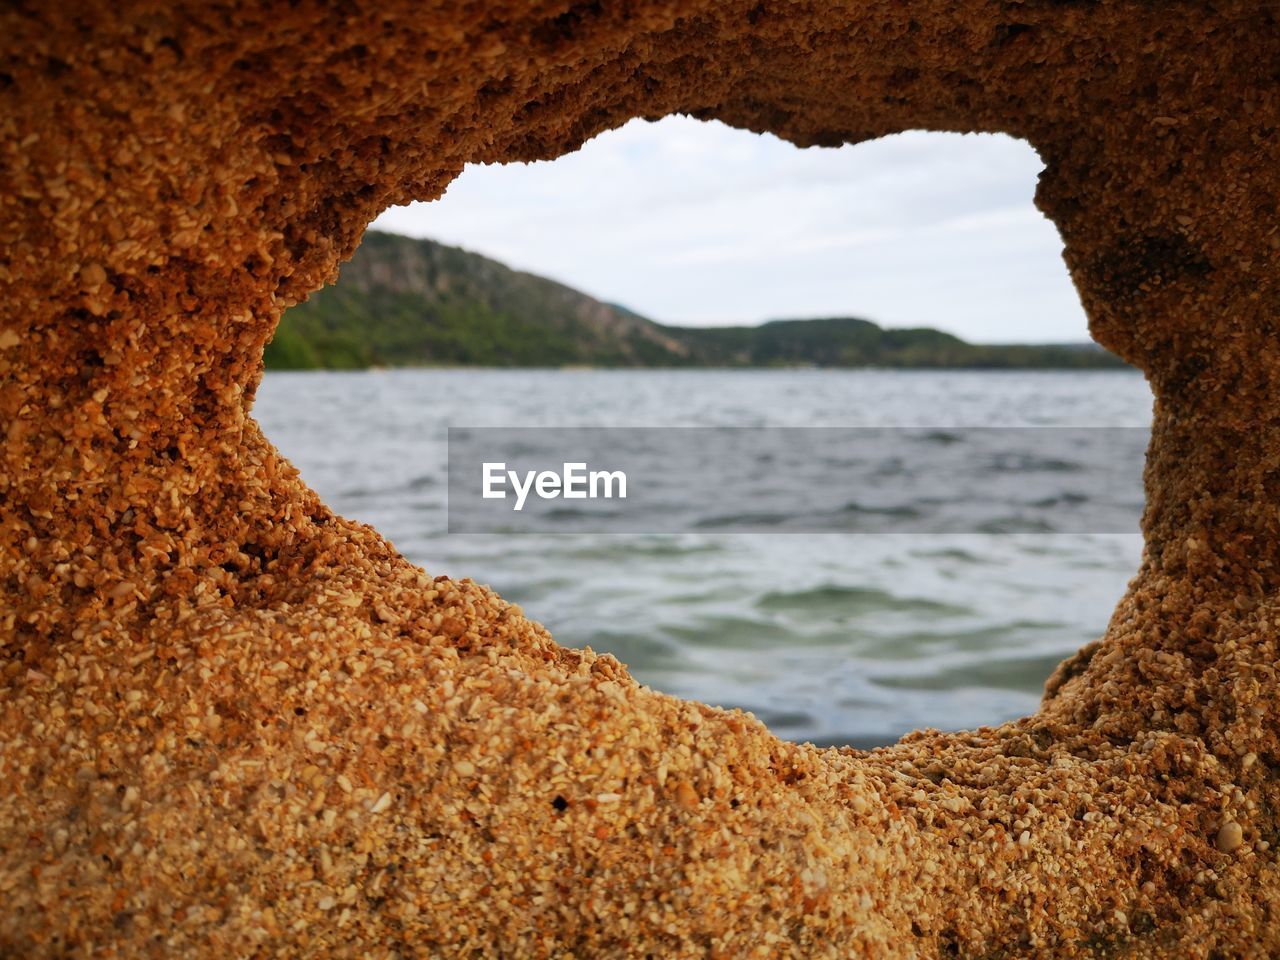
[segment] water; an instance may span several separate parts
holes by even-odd
[[[1128,372],[718,371],[578,371],[414,370],[349,373],[270,373],[260,388],[255,413],[272,439],[334,510],[373,525],[427,571],[483,581],[547,626],[560,643],[614,653],[643,682],[668,693],[750,710],[784,738],[863,746],[890,742],[914,727],[959,729],[1011,719],[1034,710],[1044,682],[1056,663],[1099,635],[1138,562],[1142,541],[1133,534],[785,534],[755,533],[446,535],[446,428],[450,426],[899,426],[922,427],[1059,426],[1148,427],[1151,396],[1142,377]]]
[[[931,535],[961,533],[1126,533],[1138,530],[1144,503],[1142,476],[1150,429],[1131,427],[1004,426],[972,427],[450,427],[448,429],[448,532],[453,533],[911,533]]]

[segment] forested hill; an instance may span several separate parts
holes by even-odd
[[[334,286],[323,289],[286,313],[265,357],[269,369],[356,369],[375,366],[471,366],[730,367],[775,366],[967,368],[1094,368],[1123,366],[1115,357],[1091,345],[974,345],[932,328],[885,330],[865,319],[845,318],[775,321],[752,327],[686,328],[663,325],[550,280],[511,269],[491,259],[440,243],[370,231]]]

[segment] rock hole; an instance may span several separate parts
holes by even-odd
[[[1059,234],[1032,204],[1040,162],[1029,145],[1005,137],[914,133],[838,150],[796,149],[780,141],[682,117],[656,124],[633,123],[551,163],[469,169],[437,203],[387,211],[377,229],[426,235],[467,249],[370,232],[335,286],[287,314],[272,345],[255,412],[270,435],[337,512],[374,524],[426,570],[484,581],[549,627],[559,643],[614,653],[641,681],[683,697],[750,710],[781,737],[862,748],[888,743],[916,727],[963,729],[1031,714],[1055,665],[1100,634],[1141,553],[1137,529],[1126,535],[961,534],[946,536],[793,537],[782,534],[583,537],[444,538],[443,425],[984,425],[1146,425],[1151,392],[1133,371],[785,370],[763,371],[611,370],[604,352],[583,357],[593,370],[517,369],[563,365],[588,321],[622,330],[617,364],[642,363],[663,329],[787,317],[865,316],[889,328],[934,326],[976,343],[1087,341],[1083,312],[1061,259]],[[542,314],[528,322],[511,319],[528,281],[513,269],[551,278],[536,288]],[[390,370],[410,358],[468,368]],[[637,313],[666,325],[637,333]]]

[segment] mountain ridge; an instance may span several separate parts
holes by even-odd
[[[558,281],[514,269],[488,257],[431,240],[369,230],[353,258],[342,266],[338,281],[287,311],[266,351],[267,369],[356,369],[379,366],[616,367],[766,367],[793,366],[955,369],[974,368],[1121,368],[1124,363],[1094,345],[977,345],[933,328],[884,328],[856,316],[773,320],[757,325],[701,328],[659,324],[622,305],[601,301]]]

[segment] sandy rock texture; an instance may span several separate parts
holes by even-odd
[[[1280,216],[1280,7],[1258,0],[1158,4],[1136,0],[648,0],[589,2],[15,0],[0,9],[0,955],[19,957],[1263,957],[1279,955],[1277,638],[1280,634]],[[437,196],[466,163],[551,158],[628,119],[685,112],[817,146],[859,141],[908,128],[1007,132],[1031,142],[1046,163],[1037,202],[1057,223],[1096,338],[1145,370],[1159,399],[1147,474],[1146,557],[1104,636],[1056,672],[1039,714],[999,728],[947,735],[925,731],[871,754],[782,743],[750,717],[673,699],[637,685],[613,658],[561,648],[518,609],[476,584],[431,578],[372,530],[331,514],[262,435],[250,414],[263,348],[283,310],[331,277],[386,205]]]

